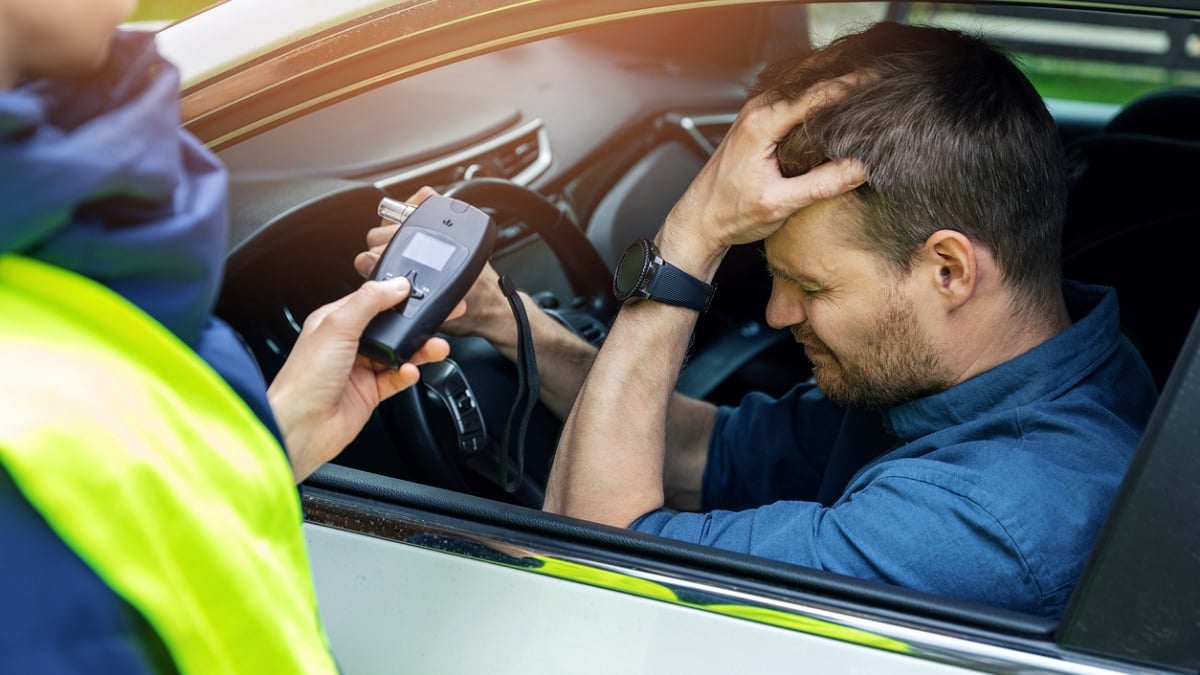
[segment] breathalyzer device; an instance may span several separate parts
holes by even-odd
[[[369,323],[360,340],[359,353],[392,368],[397,368],[411,357],[438,329],[475,281],[492,252],[497,226],[488,214],[462,201],[439,195],[431,195],[417,206],[384,197],[377,210],[382,219],[402,225],[384,251],[371,275],[372,280],[384,280],[400,276],[408,278],[411,290],[407,299],[399,305],[378,315]]]

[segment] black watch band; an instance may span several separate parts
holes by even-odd
[[[632,243],[626,250],[618,264],[613,282],[614,295],[622,301],[646,299],[705,312],[715,291],[715,286],[696,278],[662,259],[653,243],[647,239],[639,239]]]

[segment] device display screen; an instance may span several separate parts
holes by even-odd
[[[417,231],[406,247],[402,255],[407,258],[440,272],[449,260],[455,251],[456,247],[433,237]]]

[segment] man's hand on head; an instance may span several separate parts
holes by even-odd
[[[729,246],[762,240],[774,233],[790,215],[809,205],[840,195],[861,185],[866,179],[866,168],[855,159],[840,159],[824,163],[801,175],[789,178],[782,176],[776,155],[777,143],[811,111],[838,99],[858,80],[856,75],[816,84],[796,100],[777,100],[761,95],[747,102],[718,148],[669,215],[660,233],[659,245],[666,257],[676,264],[689,265],[693,273],[712,272]]]

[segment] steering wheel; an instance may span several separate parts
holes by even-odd
[[[422,366],[422,383],[390,398],[381,417],[394,434],[403,434],[413,446],[406,454],[426,480],[441,487],[511,501],[536,508],[541,506],[544,486],[561,421],[539,402],[530,420],[526,438],[524,470],[517,489],[510,493],[498,481],[501,443],[517,388],[516,367],[482,338],[451,338],[451,357],[445,362]],[[459,183],[442,193],[497,215],[521,221],[542,238],[562,267],[575,298],[570,306],[603,322],[612,316],[618,307],[610,286],[611,271],[570,215],[533,190],[499,178],[479,178]],[[481,444],[471,432],[480,427],[486,430]],[[519,468],[509,462],[510,475]]]

